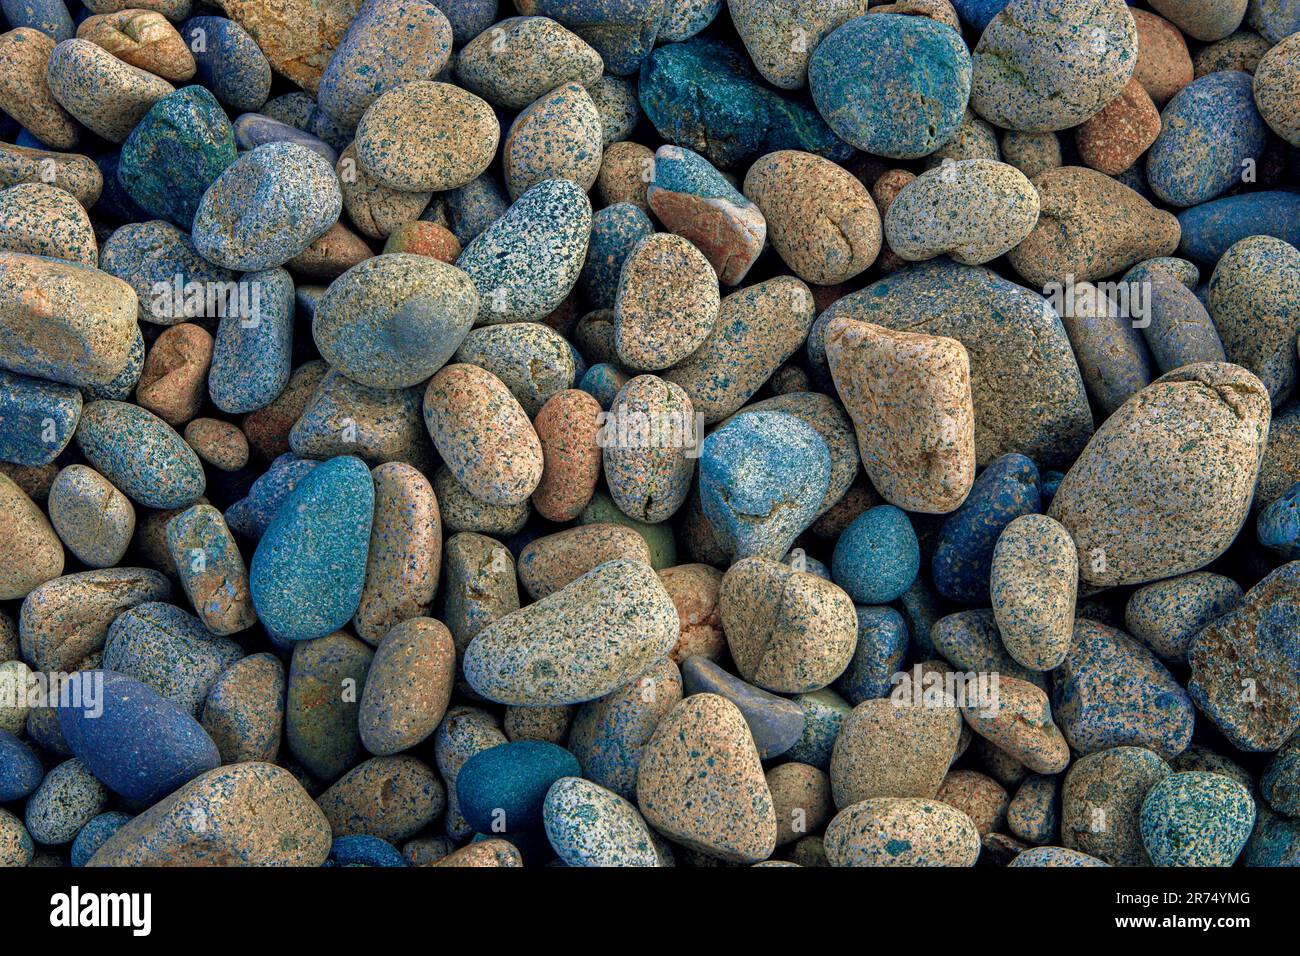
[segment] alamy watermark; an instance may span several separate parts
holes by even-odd
[[[1064,318],[1107,318],[1131,322],[1133,329],[1143,329],[1150,326],[1152,289],[1148,279],[1095,283],[1076,280],[1073,274],[1067,274],[1064,282],[1051,282],[1043,287],[1043,293],[1058,315]]]
[[[0,708],[27,709],[50,706],[73,708],[82,711],[85,717],[95,719],[103,714],[103,671],[59,672],[41,672],[10,670],[0,672]]]
[[[160,280],[152,284],[151,313],[159,318],[186,319],[205,317],[215,318],[236,317],[244,328],[254,328],[259,325],[262,293],[261,283],[246,281],[207,281],[187,280],[179,272],[169,280]]]
[[[687,458],[698,458],[704,435],[704,415],[699,413],[693,415],[671,410],[659,412],[627,411],[621,412],[601,412],[597,419],[598,429],[595,441],[600,448],[682,450]]]

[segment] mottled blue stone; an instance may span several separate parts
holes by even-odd
[[[1255,821],[1255,806],[1249,790],[1242,783],[1220,774],[1203,771],[1190,771],[1172,774],[1155,784],[1144,798],[1140,814],[1141,835],[1148,854],[1155,865],[1185,867],[1232,866],[1249,838]]]
[[[962,22],[978,32],[982,32],[993,18],[1007,5],[1008,0],[952,0],[952,4]]]
[[[545,797],[552,784],[561,777],[582,775],[577,759],[566,749],[549,742],[522,740],[497,746],[477,753],[464,763],[456,777],[456,792],[462,814],[471,827],[478,833],[497,835],[528,830],[541,825]]]
[[[269,143],[282,142],[295,142],[312,150],[332,164],[337,163],[338,153],[325,141],[296,127],[259,113],[243,113],[232,123],[236,146],[241,150],[250,150]]]
[[[258,410],[269,404],[283,391],[291,376],[295,295],[293,281],[282,268],[243,275],[239,283],[240,308],[222,317],[215,338],[207,388],[213,403],[223,411],[234,414]]]
[[[895,600],[911,587],[918,574],[920,559],[919,543],[909,518],[902,510],[892,505],[882,505],[867,510],[856,518],[841,534],[836,543],[832,558],[831,569],[833,581],[847,592],[857,605],[879,605]]]
[[[1277,191],[1262,191],[1230,196],[1193,206],[1178,213],[1181,230],[1179,254],[1203,266],[1212,267],[1230,247],[1249,236],[1266,235],[1281,239],[1294,246],[1300,247],[1300,193]]]
[[[219,16],[199,16],[190,18],[178,29],[194,56],[197,68],[196,79],[211,90],[222,103],[235,110],[252,111],[260,109],[269,96],[271,85],[271,68],[269,62],[251,36],[234,21]]]
[[[903,616],[892,607],[870,606],[857,608],[858,636],[854,654],[846,670],[835,682],[835,688],[849,704],[856,705],[865,700],[887,697],[894,687],[893,678],[903,667],[909,648],[908,626]]]
[[[620,76],[635,72],[653,48],[667,5],[663,0],[531,0],[529,13],[554,19],[575,32],[599,52],[609,73]]]
[[[1281,555],[1284,560],[1290,561],[1300,559],[1300,483],[1296,483],[1262,511],[1257,520],[1257,533],[1260,543]]]
[[[83,826],[72,843],[70,858],[71,865],[75,867],[84,867],[99,848],[118,830],[133,818],[131,814],[120,811],[109,811],[94,817]]]
[[[8,731],[0,730],[0,804],[10,803],[23,799],[35,791],[44,777],[44,769],[38,756],[30,747]]]
[[[75,435],[76,444],[91,465],[136,503],[152,508],[167,509],[191,505],[205,492],[205,475],[202,465],[192,448],[164,421],[143,408],[123,402],[105,400],[92,402],[84,406]]]
[[[636,206],[629,203],[619,203],[600,210],[594,214],[586,262],[580,275],[579,285],[592,309],[613,309],[623,264],[637,242],[656,231],[649,217]]]
[[[70,39],[75,35],[73,20],[65,3],[61,0],[0,0],[0,5],[11,30],[25,26],[39,31],[50,37],[57,43]]]
[[[82,396],[78,388],[0,370],[0,461],[30,466],[44,465],[54,460],[68,444],[74,434],[82,409]]]
[[[299,458],[291,453],[286,453],[277,457],[266,471],[251,486],[246,496],[232,504],[224,514],[228,526],[235,534],[252,539],[260,539],[281,505],[302,478],[319,465],[320,461]]]
[[[400,852],[391,844],[377,837],[366,835],[349,835],[335,838],[332,843],[327,860],[323,865],[327,867],[405,867],[406,863]]]

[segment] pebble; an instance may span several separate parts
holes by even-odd
[[[512,123],[502,144],[505,184],[511,199],[517,199],[540,182],[562,179],[572,182],[586,192],[593,186],[601,164],[603,127],[594,103],[581,83],[571,82],[557,87],[527,106]]]
[[[1114,866],[1151,866],[1142,839],[1139,816],[1144,799],[1154,786],[1173,772],[1169,764],[1151,750],[1134,746],[1120,746],[1079,757],[1064,776],[1061,795],[1061,837],[1065,846],[1075,851],[1088,854]]]
[[[600,425],[601,407],[587,392],[568,388],[551,396],[536,414],[533,423],[543,454],[542,477],[530,500],[539,513],[548,520],[560,522],[570,521],[580,516],[591,500],[601,474],[601,452],[596,440]]]
[[[357,764],[363,751],[358,728],[361,695],[374,651],[367,645],[340,630],[319,639],[294,643],[288,677],[284,724],[285,741],[292,755],[314,776],[323,781],[333,781]]]
[[[95,401],[84,406],[75,436],[77,447],[96,470],[135,503],[152,508],[173,508],[192,504],[205,490],[205,476],[197,455],[167,423],[143,408],[118,401]]]
[[[558,781],[577,777],[581,769],[572,754],[557,745],[538,741],[519,741],[500,745],[476,753],[462,766],[456,778],[458,799],[466,821],[479,833],[512,833],[530,830],[542,823],[549,790]]]
[[[1198,40],[1208,42],[1224,39],[1240,26],[1247,10],[1247,0],[1222,0],[1218,2],[1208,2],[1201,0],[1153,0],[1151,6],[1158,12],[1169,18],[1181,31]]]
[[[63,762],[52,768],[28,800],[23,821],[27,832],[20,836],[30,835],[27,844],[30,853],[32,839],[41,844],[58,846],[72,842],[79,830],[90,820],[107,808],[109,793],[84,762],[74,758]]]
[[[216,16],[196,16],[185,21],[179,28],[195,59],[196,78],[224,104],[234,110],[244,112],[260,110],[267,101],[272,85],[272,65],[255,40],[241,25],[233,20]]]
[[[990,592],[994,615],[1004,645],[1013,658],[1031,670],[1051,671],[1063,662],[1069,650],[1073,629],[1078,576],[1077,554],[1069,534],[1061,524],[1043,515],[1027,514],[1014,519],[1002,529],[993,554],[990,576]]]
[[[1193,771],[1171,774],[1152,787],[1141,805],[1141,838],[1155,866],[1232,866],[1249,838],[1255,819],[1254,801],[1244,785],[1217,774]]]
[[[197,418],[187,424],[182,434],[186,442],[192,447],[202,460],[221,471],[231,472],[240,470],[248,463],[250,451],[247,439],[238,427],[228,422],[211,418]]]
[[[529,417],[534,419],[548,399],[573,385],[576,371],[575,358],[572,346],[558,333],[543,323],[504,323],[469,330],[455,354],[456,361],[478,367],[498,376],[511,392]]]
[[[0,802],[13,803],[25,798],[37,790],[45,775],[45,770],[35,751],[9,731],[3,729],[0,733]]]
[[[1112,176],[1118,176],[1130,169],[1156,140],[1161,132],[1161,117],[1156,105],[1135,74],[1116,98],[1094,116],[1079,127],[1076,133],[1076,141],[1080,156],[1086,165]]]
[[[929,707],[911,700],[912,684],[904,680],[899,699],[881,698],[866,700],[858,704],[844,721],[834,744],[829,769],[832,791],[836,807],[842,810],[863,800],[885,797],[933,798],[937,793],[956,751],[962,724],[961,713],[948,697]]]
[[[206,629],[214,635],[227,635],[242,632],[258,621],[251,598],[249,574],[234,538],[221,513],[210,505],[199,503],[172,517],[166,524],[166,546],[177,575],[187,596]]]
[[[824,841],[827,860],[832,866],[867,867],[894,866],[973,866],[980,853],[980,837],[974,822],[962,811],[936,800],[911,797],[880,797],[861,801],[841,809],[827,828]]]
[[[69,149],[77,145],[80,135],[76,122],[56,100],[47,84],[46,73],[56,42],[41,31],[15,24],[15,28],[0,36],[0,108],[43,143],[55,149]]]
[[[619,560],[637,561],[649,565],[651,557],[648,545],[634,529],[616,524],[594,523],[582,525],[535,539],[520,551],[517,561],[517,575],[532,600],[539,600],[559,590],[588,572],[610,561]]]
[[[335,837],[369,835],[394,843],[415,835],[443,814],[446,804],[445,787],[433,769],[414,756],[400,755],[387,757],[374,757],[357,765],[317,798],[317,804],[327,819]]]
[[[132,815],[121,811],[108,811],[93,818],[83,826],[72,843],[70,854],[71,865],[75,867],[84,867],[103,844],[119,829],[132,819]]]
[[[836,542],[831,565],[831,577],[856,603],[870,605],[887,603],[900,597],[916,580],[920,562],[920,551],[914,528],[906,514],[894,505],[881,505],[865,511],[850,523]]]
[[[683,692],[686,697],[701,694],[714,694],[724,698],[736,707],[744,718],[760,759],[768,760],[780,756],[801,738],[804,718],[801,708],[785,699],[767,692],[733,676],[712,662],[700,657],[688,657],[681,665]]]
[[[1130,11],[1135,21],[1138,37],[1138,60],[1134,75],[1157,107],[1161,108],[1180,90],[1191,82],[1195,76],[1192,57],[1181,31],[1166,19],[1148,11],[1135,9]]]
[[[1128,600],[1125,610],[1125,630],[1166,662],[1185,663],[1192,640],[1203,627],[1238,606],[1243,598],[1243,590],[1235,580],[1215,573],[1198,571],[1145,585],[1135,590]]]
[[[1048,774],[1060,773],[1070,761],[1069,746],[1053,719],[1047,695],[1032,683],[1001,675],[995,695],[995,702],[983,700],[970,701],[962,705],[962,713],[972,730],[1033,772]]]
[[[601,77],[603,62],[599,53],[580,37],[548,16],[509,17],[479,34],[459,51],[456,64],[457,79],[468,89],[493,104],[506,109],[521,110],[547,93],[571,81],[589,89]]]
[[[199,411],[206,393],[206,380],[214,343],[211,335],[198,324],[183,323],[166,328],[158,337],[148,352],[136,390],[136,402],[174,427],[190,421]]]
[[[130,65],[102,47],[83,39],[68,39],[59,43],[50,53],[46,77],[52,97],[80,123],[104,139],[114,143],[122,143],[134,127],[156,102],[174,91],[172,84],[158,76]]]
[[[103,175],[94,161],[85,156],[73,153],[54,152],[0,143],[0,183],[6,186],[24,182],[45,182],[72,194],[89,210],[99,199],[104,186]]]
[[[243,656],[243,651],[234,641],[212,635],[197,618],[174,606],[157,602],[147,602],[129,609],[117,617],[110,626],[104,648],[104,666],[111,671],[136,679],[193,716],[197,716],[219,675]]]
[[[0,436],[0,460],[26,466],[38,466],[50,464],[62,453],[72,439],[81,413],[83,402],[81,392],[72,387],[0,370],[0,420],[6,424]]]
[[[653,524],[664,520],[680,509],[690,490],[698,444],[695,414],[690,398],[681,388],[654,375],[641,375],[628,381],[613,399],[602,433],[604,470],[610,493],[619,510],[631,518]]]
[[[651,867],[661,865],[654,838],[649,827],[635,806],[620,796],[598,785],[575,775],[556,779],[545,795],[542,817],[548,841],[565,865],[587,867]]]
[[[128,9],[89,17],[78,26],[77,35],[102,47],[124,62],[157,75],[173,83],[185,82],[195,75],[196,67],[195,60],[184,40],[163,15],[155,11]]]
[[[110,567],[119,563],[124,555],[135,530],[135,512],[129,500],[99,473],[83,465],[71,465],[61,471],[51,486],[47,506],[52,524],[67,548],[85,565],[95,568]]]
[[[200,723],[217,746],[224,765],[251,762],[273,762],[279,753],[283,733],[286,681],[284,668],[279,659],[270,653],[257,653],[237,660],[218,675],[204,702]]]

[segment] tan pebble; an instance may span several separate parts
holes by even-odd
[[[136,402],[173,426],[187,422],[198,412],[207,394],[207,375],[211,363],[214,341],[211,335],[199,325],[184,323],[165,328],[148,351],[136,392]]]
[[[163,15],[152,10],[125,9],[117,12],[88,17],[78,28],[76,36],[99,45],[126,63],[157,75],[173,83],[180,83],[193,77],[196,71],[195,61],[184,39]]]
[[[635,205],[644,212],[649,213],[647,190],[654,173],[654,151],[640,144],[629,141],[620,141],[611,144],[605,148],[595,185],[596,193],[605,206],[626,202]]]
[[[333,279],[354,266],[372,257],[374,253],[364,240],[342,223],[336,223],[286,264],[286,268],[302,276],[319,279]]]
[[[668,656],[678,665],[688,657],[699,655],[716,663],[720,661],[726,648],[726,643],[719,606],[719,591],[723,576],[722,572],[708,564],[687,564],[661,569],[658,573],[661,581],[674,603],[679,619],[680,637]]]
[[[543,470],[541,480],[532,496],[532,503],[539,513],[549,521],[564,522],[575,520],[590,501],[600,477],[601,450],[596,441],[600,426],[601,407],[587,392],[571,389],[553,395],[536,415],[534,425],[543,453]]]
[[[829,778],[825,772],[808,764],[789,762],[767,771],[766,780],[771,793],[777,821],[777,847],[789,844],[812,832],[819,831],[832,815],[834,807],[831,797]]]
[[[591,523],[534,539],[519,554],[517,568],[520,581],[531,598],[536,601],[560,589],[600,565],[619,558],[651,564],[651,553],[643,537],[629,526],[607,523]]]
[[[1156,139],[1161,131],[1161,121],[1159,112],[1141,83],[1134,77],[1128,83],[1117,98],[1076,130],[1076,141],[1081,159],[1089,166],[1110,176],[1117,176],[1129,169]]]
[[[36,587],[59,576],[64,568],[64,547],[41,509],[7,475],[0,475],[0,539],[6,543],[0,558],[0,600],[17,600],[23,598]]]
[[[184,429],[183,436],[187,442],[203,460],[223,471],[235,471],[245,466],[249,458],[249,446],[243,432],[233,423],[210,418],[198,418],[190,421]]]

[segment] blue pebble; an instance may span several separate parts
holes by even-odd
[[[337,164],[338,154],[328,143],[310,133],[260,113],[244,113],[234,120],[233,129],[236,145],[241,150],[250,150],[262,145],[277,142],[295,142],[319,154],[332,165]]]
[[[63,0],[0,0],[0,6],[9,25],[10,30],[22,27],[32,28],[50,37],[57,43],[73,38],[75,34],[74,24],[68,9]]]
[[[1159,199],[1173,206],[1192,206],[1212,200],[1242,182],[1247,162],[1259,163],[1268,144],[1269,130],[1254,104],[1252,76],[1246,72],[1228,71],[1204,75],[1179,91],[1162,111],[1162,131],[1148,152],[1147,175],[1150,187]]]
[[[509,207],[510,201],[504,189],[490,173],[484,173],[466,185],[445,193],[451,229],[463,248],[475,239],[494,222],[502,217]]]
[[[624,76],[635,72],[651,51],[665,15],[666,3],[662,0],[531,0],[529,14],[548,17],[559,22],[587,41],[602,56],[608,72],[617,76]]]
[[[849,704],[856,705],[865,700],[887,697],[894,687],[893,678],[902,668],[909,649],[909,635],[906,619],[892,607],[870,606],[856,608],[858,624],[858,636],[855,652],[846,670],[835,682],[835,689]]]
[[[74,387],[0,370],[0,461],[29,466],[40,466],[52,462],[71,441],[81,413],[82,393]]]
[[[406,862],[399,851],[391,844],[377,837],[366,835],[349,835],[333,839],[327,860],[323,865],[327,867],[406,867]]]
[[[458,48],[463,46],[494,23],[497,17],[498,0],[438,0],[438,7],[448,19],[452,28],[454,46]]]
[[[462,766],[456,777],[456,792],[461,812],[468,823],[478,833],[494,835],[530,830],[541,824],[545,797],[552,784],[561,777],[581,775],[581,768],[576,758],[567,750],[552,743],[530,740],[522,740],[496,746],[475,754]]]
[[[992,20],[1007,4],[1010,0],[952,0],[952,4],[962,22],[978,32],[982,32]]]
[[[186,21],[178,30],[188,45],[195,59],[197,70],[195,79],[213,92],[220,101],[232,109],[246,112],[260,109],[270,94],[272,76],[270,64],[253,38],[234,21],[219,16],[196,16]]]
[[[84,867],[103,844],[116,832],[133,818],[131,814],[119,811],[110,811],[95,816],[82,827],[73,841],[70,853],[71,866],[76,867]]]
[[[233,533],[251,539],[260,539],[275,516],[280,506],[297,485],[299,481],[319,465],[320,461],[299,458],[291,453],[284,453],[276,458],[265,472],[251,485],[245,498],[238,500],[227,509],[224,515],[227,524]]]
[[[151,805],[197,776],[220,765],[220,756],[216,745],[193,717],[138,680],[112,671],[81,671],[82,686],[102,679],[102,693],[96,701],[86,693],[58,708],[59,726],[70,749],[106,787],[124,798]]]
[[[0,804],[11,803],[25,798],[36,790],[44,777],[43,765],[33,749],[8,731],[0,730]]]
[[[613,309],[623,264],[635,245],[643,238],[654,233],[654,225],[646,214],[632,203],[618,203],[600,210],[593,215],[591,235],[586,261],[579,278],[580,287],[592,309]]]
[[[947,599],[974,606],[987,606],[990,600],[989,587],[994,548],[1003,528],[1018,516],[1041,512],[1038,470],[1034,463],[1023,455],[1012,453],[993,460],[977,478],[966,501],[947,518],[940,530],[932,564],[932,574],[937,590]]]
[[[1181,231],[1179,254],[1203,266],[1212,267],[1232,245],[1250,236],[1266,235],[1281,239],[1294,246],[1300,247],[1300,193],[1277,191],[1263,191],[1224,197],[1188,208],[1178,214]]]
[[[91,465],[134,502],[150,508],[168,509],[192,505],[204,493],[206,481],[203,466],[192,448],[166,422],[139,406],[113,400],[100,400],[85,404],[74,438],[78,448]]]
[[[900,509],[892,505],[882,505],[870,509],[858,516],[841,534],[833,551],[831,568],[832,580],[847,592],[857,605],[880,605],[895,600],[910,588],[917,577],[920,561],[919,542],[908,516]]]
[[[830,483],[831,459],[826,443],[816,431],[800,419],[786,413],[759,411],[733,418],[704,439],[701,447],[699,484],[703,513],[737,558],[757,556],[778,560],[787,553],[797,537],[816,519]]]
[[[1262,545],[1278,553],[1285,561],[1300,560],[1300,483],[1297,483],[1268,505],[1260,514],[1257,520],[1257,536]]]
[[[240,308],[222,317],[215,337],[208,386],[213,403],[223,411],[233,414],[255,411],[268,405],[285,389],[291,374],[295,298],[293,280],[283,268],[244,274],[239,283]]]
[[[597,363],[589,367],[578,381],[577,388],[593,396],[601,406],[602,410],[608,412],[619,391],[628,380],[628,376],[615,366],[607,363]]]
[[[1226,357],[1218,332],[1205,306],[1197,297],[1194,291],[1170,275],[1158,273],[1148,278],[1150,316],[1148,324],[1141,331],[1161,372],[1168,372],[1186,365],[1205,362],[1226,362]]]
[[[1154,865],[1185,867],[1232,866],[1249,838],[1255,821],[1255,805],[1247,786],[1227,776],[1205,771],[1188,771],[1169,775],[1154,785],[1144,799],[1140,813],[1140,829],[1144,845]]]
[[[1057,491],[1064,475],[1061,471],[1049,470],[1040,473],[1040,487],[1041,505],[1044,510],[1049,506]]]
[[[942,23],[920,16],[870,15],[847,21],[818,44],[809,62],[809,86],[818,109],[837,136],[868,153],[898,159],[913,159],[931,154],[955,136],[965,114],[972,83],[972,59],[959,33]]]
[[[799,741],[783,754],[789,761],[809,764],[828,772],[835,740],[843,722],[852,711],[852,706],[828,687],[814,692],[794,696],[791,700],[803,710],[805,719],[804,728]]]
[[[765,760],[779,756],[790,750],[802,738],[806,719],[803,708],[795,703],[754,686],[729,673],[705,657],[693,655],[681,664],[684,697],[702,693],[711,693],[724,697],[737,707],[748,725],[760,758]]]
[[[323,463],[306,475],[289,495],[257,545],[250,567],[250,588],[254,606],[265,629],[286,641],[302,641],[323,637],[342,627],[356,613],[363,589],[374,503],[374,488],[369,469],[360,458],[340,455]]]

